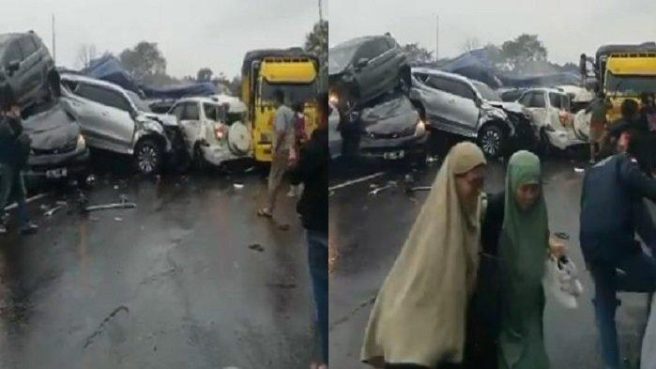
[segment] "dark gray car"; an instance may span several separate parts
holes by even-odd
[[[36,34],[31,31],[27,33],[13,33],[0,35],[0,86],[9,85],[13,91],[23,111],[29,113],[31,107],[43,100],[49,100],[59,93],[59,75],[55,68],[54,62],[47,48]]]
[[[362,106],[382,95],[399,87],[403,78],[409,79],[409,70],[407,58],[405,54],[394,38],[388,35],[360,37],[340,44],[329,50],[329,80],[331,92],[331,100],[338,105],[339,110],[349,110],[357,106]]]

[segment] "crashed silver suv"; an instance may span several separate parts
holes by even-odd
[[[156,114],[152,113],[147,105],[136,93],[126,90],[115,84],[78,75],[70,74],[62,74],[62,100],[78,119],[87,144],[90,148],[104,150],[134,156],[134,167],[140,172],[147,175],[159,172],[163,168],[166,154],[173,153],[173,146],[167,134],[167,127],[179,129],[175,116]]]
[[[488,157],[499,157],[519,149],[533,150],[538,141],[536,132],[531,122],[530,114],[519,104],[502,102],[500,96],[488,86],[480,82],[471,80],[459,75],[443,72],[428,68],[412,68],[412,87],[409,95],[411,99],[431,129],[449,133],[476,141]]]

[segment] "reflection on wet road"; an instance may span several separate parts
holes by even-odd
[[[136,179],[113,180],[101,177],[88,196],[89,204],[116,202],[122,194],[138,204],[137,209],[100,211],[82,215],[77,212],[74,196],[65,197],[69,205],[48,218],[44,216],[40,204],[53,205],[60,197],[51,197],[31,206],[42,229],[37,236],[26,238],[10,235],[0,240],[0,367],[12,369],[47,368],[306,368],[312,354],[312,308],[303,232],[295,214],[293,200],[284,198],[280,217],[292,227],[285,232],[255,215],[258,203],[265,193],[265,183],[257,174],[252,173],[231,178],[223,176],[165,178],[159,181]]]
[[[330,203],[331,271],[330,305],[331,319],[331,366],[338,368],[368,368],[359,362],[359,354],[366,322],[377,291],[395,259],[426,197],[428,192],[405,193],[408,172],[417,182],[416,186],[430,186],[438,170],[436,163],[426,171],[409,172],[388,170],[384,176],[339,189],[332,194]],[[578,242],[579,209],[582,174],[575,171],[572,162],[554,160],[545,164],[545,191],[549,212],[550,227],[553,232],[565,232],[570,235],[569,254],[578,267],[586,291],[577,310],[567,310],[548,299],[545,315],[545,338],[548,352],[553,368],[600,368],[601,364],[597,342],[598,338],[591,301],[592,285],[589,275],[585,270]],[[621,294],[622,305],[618,310],[617,319],[622,351],[634,363],[639,353],[641,336],[647,315],[647,297],[639,294]],[[493,162],[489,167],[485,190],[492,192],[503,190],[505,170],[501,163]],[[336,178],[331,186],[356,178],[364,177],[379,170],[357,172],[350,168],[341,172],[333,170]],[[374,195],[371,190],[389,185],[391,181],[396,184]]]

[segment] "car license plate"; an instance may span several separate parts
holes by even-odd
[[[405,152],[403,151],[394,151],[396,152],[392,152],[384,153],[383,158],[386,160],[396,160],[403,159],[405,156]]]
[[[46,178],[51,179],[57,179],[67,177],[68,173],[66,168],[57,168],[59,169],[55,169],[46,171]]]

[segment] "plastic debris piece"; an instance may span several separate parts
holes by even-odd
[[[236,189],[242,189],[244,188],[244,184],[238,183],[234,183],[233,186]]]
[[[263,252],[264,250],[263,246],[259,244],[255,243],[255,244],[248,245],[249,249],[260,252]]]
[[[118,222],[122,222],[123,220],[123,218],[119,217],[115,217],[114,220]]]

